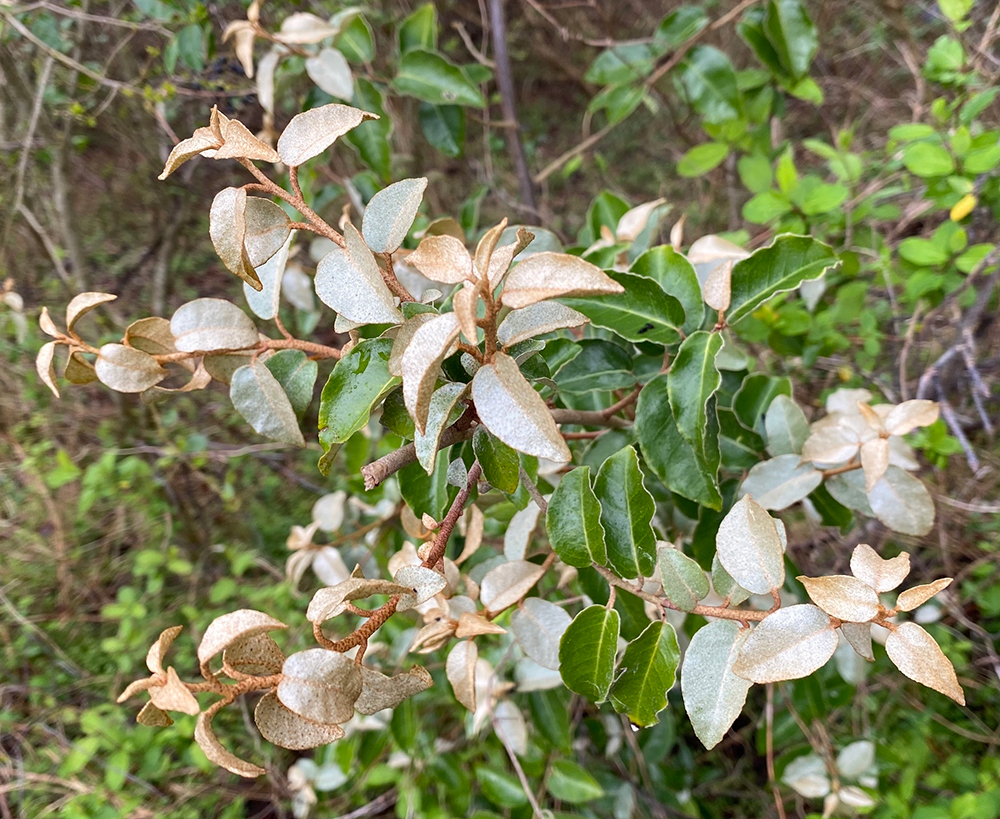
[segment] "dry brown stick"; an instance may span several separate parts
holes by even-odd
[[[401,469],[416,461],[415,446],[412,442],[361,468],[361,473],[364,478],[366,490],[374,489],[390,476]],[[438,450],[443,449],[454,444],[471,438],[475,430],[473,427],[462,429],[452,426],[445,430],[442,434]]]

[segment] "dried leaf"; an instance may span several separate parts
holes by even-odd
[[[406,699],[431,687],[434,683],[431,676],[422,666],[414,666],[404,672],[390,677],[372,669],[361,666],[363,686],[361,694],[355,703],[355,710],[364,715],[370,715],[382,710],[395,708]]]
[[[168,371],[160,366],[153,357],[146,353],[120,344],[106,344],[99,349],[95,365],[95,373],[100,381],[115,391],[126,393],[136,393],[141,392],[157,384],[169,375]]]
[[[147,702],[139,712],[136,719],[139,724],[152,727],[166,727],[172,725],[174,721],[167,713],[158,708],[151,702]]]
[[[265,633],[258,633],[238,640],[225,648],[223,652],[223,667],[246,675],[257,676],[268,676],[280,673],[285,657],[283,653],[273,639]]]
[[[322,301],[345,318],[358,325],[368,324],[401,323],[404,318],[396,307],[394,299],[383,279],[373,255],[362,237],[349,222],[344,229],[346,249],[334,248],[321,259],[317,267],[315,282],[316,293]]]
[[[212,730],[211,723],[213,712],[206,711],[198,714],[194,735],[194,739],[210,761],[231,772],[244,777],[251,778],[265,774],[267,772],[262,768],[240,759],[222,746]]]
[[[704,284],[712,271],[721,264],[731,261],[735,262],[749,257],[751,253],[729,241],[714,235],[709,235],[697,239],[691,246],[687,254],[688,260],[695,268],[699,282]]]
[[[835,464],[849,461],[857,452],[861,442],[857,431],[846,416],[828,417],[822,426],[814,425],[812,433],[805,441],[802,448],[802,459],[821,464]]]
[[[502,321],[497,330],[497,340],[502,347],[508,348],[522,341],[560,329],[580,326],[589,322],[588,318],[581,313],[557,302],[543,301],[521,309],[511,310]]]
[[[799,795],[806,798],[821,798],[828,795],[831,787],[826,766],[823,760],[815,754],[806,754],[791,761],[786,767],[781,779]]]
[[[289,239],[291,232],[291,222],[283,209],[271,201],[258,197],[247,197],[244,216],[246,225],[244,245],[251,264],[256,268],[261,266],[279,252]]]
[[[118,296],[110,294],[97,292],[86,292],[77,295],[68,303],[66,310],[66,320],[67,332],[72,332],[75,324],[79,318],[101,304],[115,300]]]
[[[436,318],[438,314],[432,312],[416,314],[394,329],[395,335],[391,352],[387,367],[390,374],[395,377],[402,377],[402,359],[407,347],[418,329],[430,321]]]
[[[943,578],[928,584],[916,586],[902,592],[897,596],[896,609],[902,611],[911,611],[922,605],[949,586],[952,582],[952,578]]]
[[[57,346],[57,342],[47,342],[40,349],[37,355],[35,364],[37,373],[40,379],[51,391],[58,398],[60,394],[55,382],[54,356]]]
[[[215,159],[238,158],[276,163],[281,161],[275,149],[258,139],[238,120],[230,119],[222,129],[224,143],[215,154]],[[246,76],[253,77],[252,71]]]
[[[544,574],[542,567],[527,561],[519,560],[505,562],[487,572],[480,585],[480,599],[487,612],[500,613],[525,596]]]
[[[423,239],[415,250],[406,257],[406,262],[417,269],[422,275],[433,281],[448,284],[457,284],[473,278],[472,258],[468,252],[463,241],[451,235],[431,235]]]
[[[246,366],[241,367],[233,373],[230,386],[230,398],[235,408],[258,434],[278,442],[303,447],[305,443],[294,409],[287,395],[276,378],[262,361],[256,359]]]
[[[570,461],[571,455],[544,401],[523,376],[514,360],[505,354],[497,352],[493,362],[480,368],[472,380],[472,395],[481,421],[487,429],[508,446],[526,454],[562,463]]]
[[[905,676],[945,695],[961,705],[965,705],[965,697],[952,664],[929,633],[916,623],[906,622],[893,629],[886,639],[885,646],[889,658]]]
[[[94,365],[85,359],[83,353],[78,350],[70,353],[63,374],[65,378],[73,384],[80,385],[91,383],[97,379],[96,371]]]
[[[495,249],[490,258],[488,272],[488,283],[490,287],[495,289],[501,282],[508,271],[514,258],[526,248],[535,239],[535,234],[522,227],[517,227],[515,235],[517,240]]]
[[[482,543],[485,520],[481,510],[473,504],[467,508],[463,522],[465,522],[465,530],[464,534],[465,540],[461,554],[455,560],[456,565],[460,565],[477,551]]]
[[[254,720],[264,739],[280,747],[293,750],[303,750],[329,744],[344,737],[346,732],[338,725],[320,723],[297,715],[279,701],[274,690],[265,694],[258,703],[254,712]]]
[[[156,674],[162,673],[164,669],[162,662],[165,655],[170,646],[183,629],[183,626],[174,626],[162,631],[157,640],[148,650],[145,662],[147,667],[151,673]]]
[[[844,575],[833,575],[824,577],[810,578],[802,575],[797,578],[802,583],[813,602],[828,614],[841,620],[858,623],[868,622],[879,614],[879,603],[878,596],[872,588],[856,578]]]
[[[745,495],[733,507],[720,524],[717,536],[717,553],[722,566],[740,586],[756,594],[767,594],[783,585],[785,576],[782,545],[774,521],[766,511],[749,496]]]
[[[151,686],[149,690],[151,701],[157,708],[166,711],[175,711],[193,715],[200,713],[200,707],[194,696],[179,678],[175,669],[171,667],[166,670],[167,679],[165,684]]]
[[[743,629],[734,621],[717,620],[710,622],[695,633],[686,651],[681,669],[681,689],[686,710],[696,734],[706,748],[710,749],[719,743],[741,712],[752,683],[735,675],[731,668],[750,633],[750,629]]]
[[[281,25],[280,31],[274,37],[280,42],[292,45],[315,44],[327,38],[336,36],[340,31],[340,25],[336,25],[308,12],[296,12],[285,17]]]
[[[918,399],[906,401],[892,408],[885,417],[883,423],[889,434],[893,436],[901,436],[907,434],[918,427],[924,427],[932,424],[939,418],[939,405],[935,402],[927,400]]]
[[[61,334],[51,318],[47,307],[43,307],[39,316],[39,326],[42,331],[48,335],[54,337],[61,335]]]
[[[927,534],[934,525],[934,506],[931,497],[923,483],[896,466],[889,466],[884,475],[868,493],[867,498],[873,512],[882,523],[897,532],[920,537]]]
[[[445,313],[424,322],[415,330],[402,355],[400,365],[403,381],[403,394],[405,405],[413,420],[417,429],[424,432],[431,400],[442,361],[456,349],[459,332],[458,320],[454,313]]]
[[[882,559],[868,544],[859,544],[853,551],[850,563],[852,573],[860,580],[872,587],[878,593],[886,592],[898,587],[909,573],[910,569],[910,557],[908,552],[902,552],[888,560]]]
[[[197,654],[199,663],[203,665],[229,646],[256,634],[288,628],[288,626],[263,612],[247,609],[242,609],[221,616],[213,620],[206,630],[199,645]]]
[[[291,167],[297,167],[326,150],[337,138],[351,130],[366,120],[379,118],[378,116],[346,105],[338,104],[330,104],[303,112],[293,117],[278,139],[277,151],[282,162]]]
[[[455,636],[459,638],[467,638],[479,636],[485,634],[501,634],[506,633],[506,630],[480,615],[472,612],[464,612],[459,615]]]
[[[860,450],[861,462],[865,477],[865,486],[866,492],[870,492],[873,487],[883,476],[889,465],[889,441],[885,438],[877,437],[862,443]]]
[[[173,148],[158,179],[162,182],[181,165],[206,151],[213,151],[222,146],[221,136],[217,136],[211,128],[202,127],[195,130],[192,137],[181,141]]]
[[[229,187],[222,190],[215,196],[210,212],[209,233],[216,251],[225,266],[255,289],[260,290],[262,285],[253,269],[253,265],[245,248],[247,193],[245,189]]]
[[[362,689],[362,676],[359,666],[351,659],[342,654],[321,648],[313,648],[293,654],[286,659],[282,669],[282,678],[276,690],[277,696],[283,705],[299,716],[324,724],[340,724],[350,719],[354,712],[354,704],[359,697]]]
[[[515,638],[525,654],[541,666],[554,670],[559,670],[559,647],[562,636],[573,620],[565,609],[541,598],[531,597],[524,600],[522,605],[511,614],[511,625]]]
[[[154,677],[147,677],[134,681],[128,685],[124,691],[117,697],[116,702],[120,704],[138,693],[149,690],[158,680]]]
[[[578,257],[560,253],[542,252],[533,255],[521,262],[507,275],[502,295],[503,304],[512,308],[522,308],[546,299],[559,297],[604,295],[624,292],[624,288],[605,274],[596,266]]]
[[[833,656],[839,640],[829,615],[813,605],[802,604],[779,609],[768,616],[756,626],[740,651],[733,668],[734,674],[756,683],[765,683],[796,679],[807,676],[821,667]]]
[[[508,223],[505,217],[501,222],[486,231],[477,244],[474,260],[475,271],[480,279],[488,278],[493,254],[499,240]]]
[[[874,661],[874,657],[872,649],[871,624],[866,622],[862,623],[843,622],[839,628],[847,641],[858,655],[869,661]]]
[[[446,662],[446,676],[453,689],[457,701],[471,711],[476,711],[476,666],[478,658],[478,648],[472,640],[464,640],[455,644],[448,656]]]
[[[127,327],[123,341],[126,346],[130,346],[152,355],[159,355],[177,352],[171,327],[170,321],[160,317],[149,317],[135,321]]]
[[[318,54],[305,60],[306,73],[319,88],[335,98],[349,100],[353,97],[353,75],[349,64],[345,56],[335,48],[322,48]]]
[[[734,261],[728,261],[714,267],[708,275],[703,285],[703,297],[705,302],[709,307],[722,313],[729,308],[731,301],[731,280]]]
[[[314,624],[322,623],[346,610],[346,603],[376,595],[382,595],[414,598],[414,589],[384,580],[352,577],[335,586],[319,589],[314,595],[307,610],[307,619]]]
[[[403,611],[417,606],[427,601],[446,588],[447,582],[445,576],[434,570],[420,566],[405,566],[397,571],[392,579],[394,583],[412,592],[402,598],[397,606],[397,610]]]
[[[246,76],[252,79],[254,75],[253,48],[254,48],[255,32],[253,28],[240,28],[234,32],[234,51],[244,70]]]
[[[477,324],[478,291],[476,286],[469,282],[465,282],[453,293],[452,304],[453,310],[457,316],[462,333],[471,344],[478,345],[479,341]]]
[[[392,184],[375,194],[366,206],[362,226],[362,233],[366,242],[374,253],[391,253],[399,248],[409,231],[421,203],[428,179],[422,178],[405,179]]]
[[[661,198],[644,203],[629,210],[619,219],[614,236],[618,242],[629,244],[635,241],[646,228],[656,209],[663,205],[666,200]]]

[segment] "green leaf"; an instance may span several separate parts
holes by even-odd
[[[592,776],[577,763],[567,759],[559,759],[552,763],[546,783],[546,788],[552,796],[561,801],[576,804],[591,801],[605,795],[603,788]]]
[[[570,722],[570,711],[567,694],[563,688],[556,690],[534,691],[529,693],[529,704],[532,723],[546,740],[559,750],[568,754],[572,749],[572,728]]]
[[[591,99],[587,107],[588,113],[592,114],[605,110],[609,125],[619,122],[628,116],[641,104],[647,93],[645,86],[641,84],[627,84],[607,86]]]
[[[358,77],[355,82],[354,106],[362,110],[377,114],[379,119],[366,120],[345,134],[343,138],[356,150],[362,162],[378,175],[382,180],[388,182],[391,176],[390,141],[392,130],[392,121],[384,109],[382,92],[366,78]]]
[[[752,193],[757,194],[770,190],[774,178],[770,161],[764,156],[760,154],[754,154],[741,157],[737,166],[741,181]]]
[[[736,27],[739,34],[754,52],[760,62],[774,75],[780,77],[785,73],[778,54],[765,33],[763,23],[765,12],[759,9],[749,9]]]
[[[720,458],[717,445],[706,447],[706,452],[698,452],[678,431],[669,402],[667,378],[665,374],[654,378],[644,387],[637,402],[635,426],[645,461],[664,484],[673,492],[716,510],[721,509],[722,501],[718,485],[718,470]],[[709,427],[705,437],[706,445],[718,440],[718,421],[714,411],[708,414]]]
[[[398,472],[400,492],[403,499],[419,519],[425,512],[435,520],[441,520],[445,514],[451,499],[458,490],[448,485],[447,476],[449,463],[447,458],[437,458],[432,474],[428,475],[418,462],[410,464]]]
[[[606,566],[607,556],[604,528],[601,523],[601,507],[591,485],[590,466],[583,466],[574,469],[564,476],[550,498],[546,518],[546,525],[549,541],[553,550],[565,564],[580,568],[589,566],[593,563]]]
[[[664,593],[668,600],[684,611],[692,611],[700,600],[708,596],[710,588],[705,573],[697,562],[666,543],[658,548],[658,560]]]
[[[371,28],[365,18],[360,14],[353,17],[337,36],[334,42],[335,46],[349,61],[362,64],[369,63],[374,59],[375,53],[374,37]]]
[[[605,699],[612,682],[620,625],[619,613],[599,605],[593,605],[579,613],[562,636],[560,643],[560,673],[567,687],[571,690],[586,697],[593,702],[600,703]]]
[[[631,265],[630,272],[653,279],[666,293],[679,301],[685,314],[683,329],[688,334],[700,328],[704,320],[705,308],[700,285],[696,271],[686,257],[676,251],[669,245],[662,245],[650,249],[638,257]]]
[[[665,51],[674,49],[680,46],[704,28],[709,22],[707,16],[701,8],[690,6],[680,6],[664,18],[654,34],[654,40],[656,45]]]
[[[508,494],[516,491],[519,484],[519,458],[517,452],[483,428],[476,429],[473,439],[474,452],[482,468],[484,478],[494,487]]]
[[[437,52],[415,49],[402,55],[398,67],[398,72],[392,83],[395,89],[403,95],[415,97],[429,103],[441,105],[462,105],[484,108],[486,102],[480,91],[459,68]]]
[[[609,566],[622,578],[651,577],[655,567],[655,536],[651,524],[655,509],[653,498],[643,485],[642,474],[635,449],[629,445],[607,459],[598,471],[594,490],[601,506],[601,522],[604,527]]]
[[[809,423],[803,411],[790,396],[779,394],[773,398],[766,413],[764,426],[767,442],[767,451],[773,457],[786,454],[798,454],[810,432]]]
[[[588,339],[579,343],[580,352],[556,372],[554,379],[561,392],[586,394],[596,390],[609,390],[629,388],[635,384],[635,376],[632,371],[632,358],[621,346],[608,341]]]
[[[715,365],[715,358],[723,345],[722,335],[716,332],[698,331],[687,337],[681,345],[668,373],[668,393],[672,412],[678,431],[698,452],[706,452],[705,434],[709,428],[708,414],[716,412],[712,399],[722,382],[721,374]]]
[[[786,197],[774,191],[766,190],[753,197],[745,203],[742,209],[742,215],[746,220],[755,224],[766,224],[786,214],[792,210],[792,206]]]
[[[307,358],[305,353],[299,350],[280,350],[264,362],[287,396],[297,417],[301,418],[313,399],[313,391],[318,372],[318,363]]]
[[[464,109],[454,105],[434,105],[427,103],[421,103],[419,111],[419,119],[424,135],[432,146],[446,156],[453,158],[459,157],[463,152],[466,128]]]
[[[765,301],[774,295],[795,288],[804,281],[816,278],[828,269],[838,263],[838,258],[830,247],[808,236],[784,235],[778,237],[772,244],[756,251],[749,257],[736,263],[732,272],[731,287],[732,293],[730,307],[725,316],[730,326],[752,312]]]
[[[806,75],[818,48],[818,39],[816,29],[800,0],[769,0],[763,22],[763,28],[776,53],[785,73],[795,79],[800,79]]]
[[[657,713],[666,706],[667,692],[673,685],[680,655],[674,627],[665,622],[653,622],[627,647],[619,667],[619,675],[611,692],[611,703],[617,711],[625,713],[633,723],[646,728],[658,722]]]
[[[791,380],[787,377],[773,378],[762,373],[756,373],[746,377],[733,398],[733,409],[740,423],[749,430],[761,432],[765,429],[764,423],[765,415],[774,399],[779,395],[791,396],[792,392]]]
[[[621,337],[634,342],[647,341],[668,345],[680,342],[680,328],[684,321],[684,311],[679,301],[666,293],[652,280],[636,274],[609,270],[605,273],[625,289],[624,293],[583,298],[566,298],[560,300],[587,316],[594,325],[612,330]]]
[[[912,173],[922,178],[926,178],[949,175],[955,172],[955,163],[953,158],[943,146],[926,142],[916,142],[905,147],[903,154],[903,164]]]
[[[380,338],[363,341],[337,362],[322,392],[319,413],[319,439],[325,450],[346,441],[367,423],[372,410],[389,391],[400,383],[401,379],[390,374],[388,368],[388,362],[393,343],[392,339]]]
[[[589,244],[599,239],[601,235],[601,227],[607,227],[613,234],[621,218],[631,208],[624,200],[608,191],[602,191],[594,200],[588,209],[586,222],[590,232],[586,239],[581,239],[581,244]]]
[[[654,66],[654,54],[647,44],[628,44],[611,47],[601,52],[587,70],[584,76],[585,81],[601,86],[622,84],[642,79],[652,71]]]
[[[715,142],[708,142],[696,146],[688,151],[682,156],[677,165],[677,173],[683,177],[693,177],[702,175],[714,169],[725,159],[729,152],[729,147],[725,143]]]
[[[898,248],[900,257],[913,264],[921,266],[936,266],[945,264],[949,257],[947,251],[932,240],[920,237],[908,237],[901,242]]]
[[[191,24],[179,30],[176,35],[178,54],[181,60],[195,73],[201,73],[205,67],[205,47],[203,31],[199,24]]]
[[[690,102],[706,123],[715,124],[738,118],[742,107],[742,100],[738,89],[736,75],[727,56],[713,46],[696,46],[689,54],[681,77],[681,81],[687,93]]]
[[[279,442],[300,446],[304,446],[305,442],[292,406],[282,387],[264,364],[257,360],[236,370],[233,375],[230,387],[230,397],[235,408],[258,434]]]
[[[405,53],[412,50],[419,50],[434,51],[437,46],[437,37],[438,25],[436,9],[433,3],[429,2],[421,6],[407,17],[400,25],[398,32],[400,52]]]
[[[477,766],[475,770],[476,778],[485,796],[494,804],[500,807],[513,808],[528,804],[527,798],[519,782],[514,776],[491,769],[484,766]]]

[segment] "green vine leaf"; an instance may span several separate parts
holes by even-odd
[[[656,508],[653,498],[643,485],[643,478],[636,452],[633,447],[625,447],[605,461],[597,474],[594,491],[601,505],[601,520],[605,533],[608,562],[613,570],[622,578],[650,577],[653,573],[656,561],[655,538],[651,523]]]
[[[620,672],[611,692],[611,702],[616,710],[626,714],[632,722],[646,728],[659,722],[657,715],[666,705],[666,693],[674,684],[676,670],[681,657],[674,628],[669,623],[654,622],[649,624],[639,636],[628,645],[620,664]]]

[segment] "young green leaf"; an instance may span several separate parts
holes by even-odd
[[[708,596],[710,589],[705,572],[696,562],[668,544],[658,546],[658,558],[664,594],[669,601],[684,611],[692,611],[700,600]]]
[[[650,249],[637,258],[632,264],[628,271],[652,279],[669,295],[677,299],[681,305],[685,316],[683,327],[684,332],[689,334],[701,328],[704,318],[704,305],[698,277],[691,262],[668,245],[662,245]]]
[[[490,485],[508,494],[515,492],[519,484],[519,459],[516,452],[482,427],[476,429],[473,439],[473,450],[483,470],[483,476]]]
[[[605,565],[607,561],[607,554],[604,529],[601,523],[601,507],[591,485],[590,466],[583,466],[573,470],[563,477],[550,498],[546,518],[546,526],[549,540],[553,550],[565,564],[576,567],[586,567],[592,564]]]
[[[681,688],[686,710],[696,734],[706,748],[710,749],[719,743],[741,712],[752,683],[734,674],[732,667],[751,631],[732,621],[717,620],[708,623],[695,633],[686,651],[681,670]]]
[[[655,536],[651,524],[655,509],[653,498],[643,485],[643,478],[635,448],[625,447],[604,462],[597,475],[594,490],[601,507],[601,520],[605,533],[608,561],[612,569],[622,578],[650,577],[653,573],[656,560]]]
[[[553,762],[546,783],[547,790],[555,799],[572,804],[578,804],[591,801],[600,798],[605,795],[604,789],[583,767],[569,759],[560,759]]]
[[[621,660],[618,676],[611,691],[611,703],[617,711],[625,713],[633,723],[646,728],[659,722],[657,715],[666,705],[666,694],[675,682],[675,674],[680,657],[676,634],[672,625],[662,622],[653,622],[648,625],[641,634],[628,645]]]
[[[562,637],[559,651],[560,673],[567,687],[596,703],[602,702],[606,697],[612,682],[615,658],[620,628],[620,616],[616,610],[607,610],[604,606],[594,605],[585,609],[576,616]]]
[[[301,418],[312,401],[315,382],[318,374],[318,362],[309,359],[302,350],[279,350],[264,362],[287,396],[297,417]]]
[[[379,338],[364,341],[354,347],[337,362],[322,392],[319,411],[319,436],[321,444],[327,449],[336,444],[344,443],[356,432],[367,423],[372,410],[387,393],[400,383],[400,379],[389,374],[388,361],[393,343],[391,339]]]
[[[427,102],[440,105],[452,104],[484,108],[486,101],[478,87],[471,82],[461,69],[453,64],[438,52],[414,48],[402,54],[399,61],[396,75],[392,81],[393,88],[400,94],[417,98]]]

